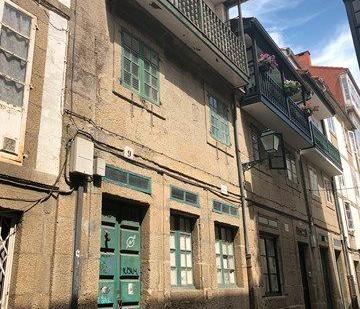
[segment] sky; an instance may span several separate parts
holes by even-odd
[[[242,5],[242,13],[244,17],[256,17],[264,26],[278,45],[281,47],[290,47],[296,53],[309,50],[311,54],[313,65],[340,66],[349,68],[360,87],[360,72],[355,53],[344,4],[342,0],[250,0]]]

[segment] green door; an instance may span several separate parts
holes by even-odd
[[[138,221],[121,220],[117,215],[104,214],[102,217],[101,234],[100,277],[99,281],[98,304],[98,308],[116,308],[133,309],[140,308],[140,225]]]

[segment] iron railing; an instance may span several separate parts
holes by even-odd
[[[311,124],[313,135],[314,146],[329,159],[340,169],[342,169],[341,158],[339,151],[326,137],[320,130],[315,127],[315,125]]]
[[[260,72],[260,91],[261,95],[265,97],[271,104],[283,114],[288,117],[291,122],[306,135],[309,137],[311,136],[308,118],[298,105],[289,97],[285,95],[282,87],[276,82],[265,72]]]
[[[231,61],[236,67],[246,74],[248,73],[247,66],[245,48],[242,38],[237,36],[231,29],[229,24],[224,23],[203,0],[165,0],[169,2],[184,16],[199,30],[225,55],[227,59]]]

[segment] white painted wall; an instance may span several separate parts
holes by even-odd
[[[67,20],[53,12],[49,11],[49,24],[48,39],[46,57],[42,105],[37,154],[36,170],[50,174],[57,175],[59,171],[59,160],[62,132],[62,117],[64,90],[64,83],[66,66],[65,62],[66,58],[68,27]]]

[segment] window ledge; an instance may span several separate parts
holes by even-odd
[[[121,85],[114,82],[113,89],[113,93],[119,97],[123,99],[129,103],[146,110],[146,111],[163,120],[167,120],[165,116],[164,111],[161,106],[161,101],[159,105],[158,105],[142,98],[137,94]]]
[[[286,297],[286,295],[282,294],[278,294],[280,295],[264,295],[263,298],[270,299],[285,299]]]
[[[208,137],[207,142],[209,145],[219,150],[227,155],[231,157],[234,157],[234,155],[232,152],[232,144],[227,145],[223,144],[220,142],[216,140],[212,137],[210,133],[209,134],[210,136]]]

